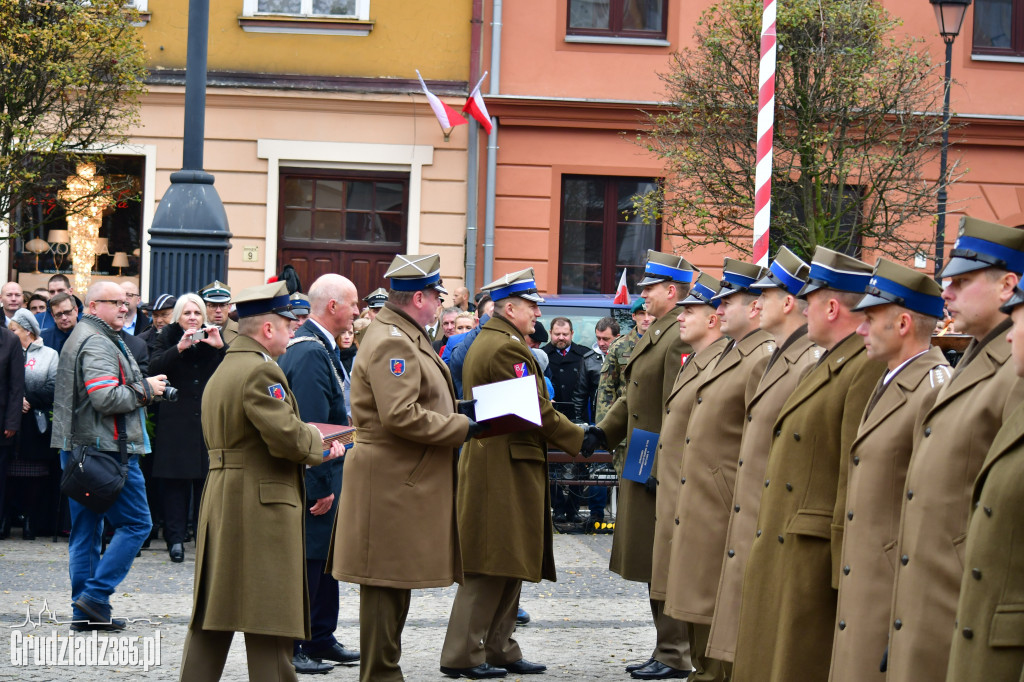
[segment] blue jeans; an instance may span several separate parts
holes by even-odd
[[[109,597],[128,574],[134,559],[149,535],[152,525],[145,490],[145,482],[138,463],[138,457],[134,455],[129,458],[128,477],[119,497],[105,514],[98,514],[84,507],[73,500],[69,500],[71,527],[69,542],[69,568],[73,602],[84,595],[101,604],[109,604]],[[114,535],[101,557],[101,548],[104,517],[113,525]],[[70,456],[69,451],[61,451],[61,466],[65,467]]]

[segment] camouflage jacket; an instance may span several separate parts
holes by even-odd
[[[604,417],[616,399],[625,392],[625,369],[634,348],[640,338],[637,328],[635,326],[630,332],[614,341],[610,346],[601,369],[601,373],[596,394],[594,422],[599,423]],[[613,459],[615,469],[621,474],[625,451],[625,442],[614,446]]]

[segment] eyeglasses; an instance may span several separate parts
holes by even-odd
[[[141,298],[141,294],[135,293],[126,293],[125,295],[128,300],[137,299]]]
[[[229,308],[231,303],[224,303],[206,302],[206,306],[209,308],[220,309]]]
[[[113,305],[118,308],[127,307],[128,303],[124,300],[98,299],[93,299],[97,302],[102,303],[107,303]]]
[[[77,311],[73,310],[67,310],[69,311],[53,312],[52,315],[55,319],[74,316]]]

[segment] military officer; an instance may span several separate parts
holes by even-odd
[[[963,545],[968,526],[971,490],[996,433],[1022,398],[1022,385],[1009,362],[1010,347],[1005,337],[1012,323],[999,308],[1010,299],[1024,269],[1024,231],[963,216],[958,237],[942,275],[952,279],[942,294],[957,331],[974,337],[948,383],[941,390],[920,426],[917,443],[909,464],[901,518],[890,626],[887,681],[901,682],[942,679],[946,672],[963,566]]]
[[[730,340],[722,334],[721,319],[717,311],[718,303],[714,299],[720,289],[720,281],[702,272],[690,290],[689,296],[680,302],[681,312],[678,317],[680,339],[691,347],[692,351],[679,372],[665,406],[654,474],[657,480],[655,531],[652,561],[651,598],[665,601],[669,587],[669,562],[673,547],[673,532],[677,518],[676,503],[682,486],[680,476],[683,451],[682,444],[686,436],[689,417],[695,406],[699,387],[711,373]],[[641,668],[630,673],[634,678],[643,679],[649,669]]]
[[[231,319],[229,315],[231,304],[231,288],[218,280],[211,283],[200,289],[198,293],[205,303],[207,310],[207,318],[210,323],[218,327],[225,345],[229,345],[238,335],[238,323]]]
[[[670,616],[686,623],[695,674],[691,679],[721,682],[726,678],[724,664],[705,655],[721,569],[744,419],[745,398],[754,390],[774,348],[773,336],[759,328],[758,294],[750,287],[766,274],[765,268],[727,258],[723,270],[722,288],[715,298],[723,332],[732,339],[710,373],[705,376],[696,391],[696,399],[685,430],[685,437],[674,445],[681,450],[680,491],[675,508],[665,612]]]
[[[245,632],[249,680],[297,680],[292,661],[292,639],[310,639],[310,625],[303,541],[304,469],[343,455],[343,448],[335,443],[325,456],[322,435],[316,427],[302,422],[284,374],[274,359],[284,353],[291,334],[289,323],[293,318],[284,281],[243,290],[235,300],[240,317],[239,334],[209,381],[203,396],[202,425],[211,463],[199,512],[194,588],[194,608],[184,646],[180,679],[188,682],[220,679],[234,632]]]
[[[292,311],[297,320],[293,323],[294,330],[297,330],[308,318],[310,314],[311,308],[309,297],[305,294],[301,292],[295,292],[290,295],[290,302],[292,307]]]
[[[653,320],[648,312],[643,298],[637,298],[631,306],[631,315],[635,326],[625,335],[613,341],[603,362],[595,400],[595,423],[600,422],[613,404],[625,391],[626,383],[624,376],[624,369],[636,344]],[[613,448],[613,466],[621,476],[625,451],[625,442]]]
[[[469,349],[463,370],[463,384],[468,397],[478,385],[529,376],[534,377],[540,401],[542,425],[535,429],[473,440],[463,449],[459,462],[457,513],[465,577],[456,594],[441,656],[441,672],[450,677],[486,678],[543,672],[547,666],[527,661],[512,636],[522,581],[556,580],[546,454],[548,444],[576,454],[584,443],[584,431],[554,410],[544,391],[543,378],[536,361],[524,339],[532,333],[540,313],[537,303],[544,301],[538,294],[532,268],[506,275],[482,288],[495,301],[494,312]]]
[[[684,356],[689,350],[676,333],[677,319],[682,312],[678,302],[686,298],[694,278],[694,268],[682,257],[650,250],[643,279],[638,282],[648,311],[655,319],[635,347],[625,368],[626,392],[613,405],[598,425],[610,444],[619,443],[637,428],[655,433],[660,432],[664,407],[673,386]],[[618,512],[609,568],[628,581],[651,582],[655,518],[655,480],[648,485],[628,480],[620,480]],[[666,677],[677,677],[692,670],[685,624],[664,614],[664,600],[651,598],[651,607],[657,635],[655,651],[647,661],[627,666],[627,673],[643,668]]]
[[[345,483],[342,488],[328,569],[336,579],[360,584],[360,679],[366,682],[402,681],[400,662],[402,632],[409,608],[412,588],[446,587],[463,578],[455,514],[455,467],[457,448],[478,430],[468,415],[459,413],[457,397],[447,368],[432,348],[424,328],[441,305],[440,295],[447,293],[441,282],[439,255],[397,255],[385,275],[391,282],[387,302],[366,330],[364,350],[357,354],[352,371],[352,417],[357,430],[356,444],[345,462]]]
[[[775,424],[755,535],[745,571],[733,679],[737,682],[756,680],[822,680],[828,675],[836,601],[837,576],[845,505],[846,480],[844,464],[865,407],[885,366],[866,357],[863,339],[855,333],[865,315],[851,310],[861,299],[873,268],[859,260],[819,246],[815,249],[808,280],[797,296],[807,297],[806,314],[810,339],[828,351],[805,376],[783,406]]]
[[[1021,533],[1024,504],[1024,403],[1020,403],[998,431],[974,485],[960,594],[946,682],[960,682],[964,680],[1024,680],[1024,630],[1020,623],[1022,609],[1020,596],[1024,590],[1024,540]],[[1017,377],[1024,376],[1024,293],[1018,285],[1013,296],[1000,309],[1012,317],[1013,325],[1007,336],[1012,346],[1012,366]]]
[[[879,382],[866,409],[849,455],[846,517],[830,678],[831,682],[885,682],[879,664],[886,646],[893,572],[890,562],[896,542],[906,471],[920,423],[940,388],[948,382],[951,372],[940,349],[930,345],[935,324],[943,317],[942,288],[931,277],[884,259],[878,259],[864,297],[854,310],[864,311],[866,318],[856,330],[864,339],[868,358],[885,363],[888,370]]]
[[[371,320],[375,318],[376,316],[389,300],[389,292],[382,288],[377,288],[362,299],[367,304],[367,308]]]
[[[724,663],[728,674],[735,654],[743,573],[754,536],[774,422],[785,401],[796,386],[804,370],[820,357],[821,349],[808,340],[804,314],[806,301],[796,296],[806,281],[810,267],[783,245],[772,263],[767,274],[750,288],[759,290],[759,327],[773,336],[776,348],[753,394],[746,401],[745,421],[738,459],[724,560],[706,654]]]

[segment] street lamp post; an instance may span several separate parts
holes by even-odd
[[[945,64],[942,142],[940,159],[939,186],[937,196],[937,221],[935,241],[934,277],[939,280],[944,261],[945,237],[945,220],[947,197],[947,161],[949,140],[950,100],[952,46],[961,29],[968,8],[973,0],[929,0],[935,10],[939,31],[945,43]]]

